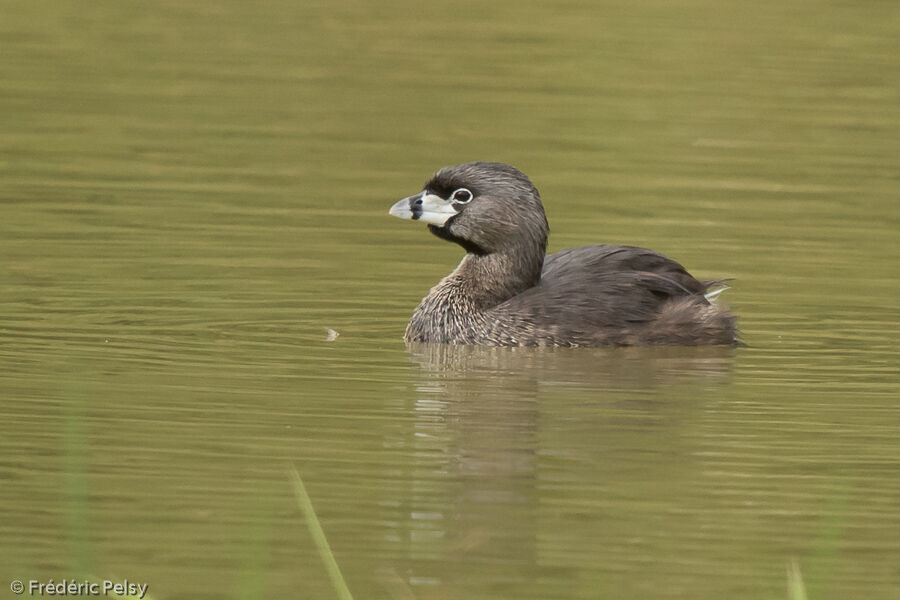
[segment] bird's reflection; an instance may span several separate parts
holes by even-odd
[[[536,382],[593,386],[638,387],[663,385],[685,379],[722,378],[729,374],[735,349],[728,346],[670,347],[584,348],[509,348],[463,345],[414,343],[406,345],[413,361],[421,367],[420,375],[426,379],[435,379],[485,375],[510,381],[524,378]]]
[[[438,344],[410,344],[412,400],[410,426],[404,429],[402,442],[412,458],[409,496],[401,501],[404,523],[398,523],[398,539],[404,539],[409,562],[402,576],[415,589],[418,598],[455,596],[447,587],[481,579],[514,587],[516,581],[534,580],[521,574],[541,567],[539,552],[542,489],[555,477],[572,475],[555,471],[559,466],[597,462],[596,469],[610,468],[624,444],[641,442],[625,440],[618,420],[659,410],[657,393],[641,393],[691,386],[692,382],[727,382],[734,349],[714,347],[690,348],[559,349],[503,348]],[[522,590],[522,597],[533,596],[533,590]]]

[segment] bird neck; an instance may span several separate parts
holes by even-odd
[[[457,303],[464,304],[474,310],[485,310],[506,301],[539,283],[544,256],[542,248],[539,253],[501,252],[482,254],[469,253],[462,260],[456,269],[438,285],[450,293],[447,297]]]

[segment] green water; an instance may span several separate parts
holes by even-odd
[[[810,599],[895,598],[900,594],[900,282],[900,198],[900,10],[895,2],[459,2],[20,2],[0,3],[0,582],[93,577],[147,583],[154,598],[336,598],[293,494],[290,465],[299,470],[348,585],[357,599],[787,598],[788,568],[797,561]],[[739,349],[515,350],[403,346],[402,328],[419,298],[460,259],[459,249],[386,214],[393,201],[418,191],[434,168],[473,159],[508,161],[528,173],[544,194],[555,249],[607,241],[647,246],[680,260],[697,276],[734,278],[723,299],[736,312],[748,347]]]

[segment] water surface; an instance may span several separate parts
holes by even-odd
[[[291,491],[288,467],[297,466],[351,589],[358,598],[787,598],[787,566],[797,562],[811,598],[895,598],[900,587],[900,391],[897,174],[900,170],[900,19],[893,3],[846,4],[823,1],[800,3],[473,3],[90,3],[6,2],[0,11],[0,558],[5,580],[98,577],[147,582],[154,598],[335,597]],[[394,200],[416,192],[436,167],[474,159],[504,160],[528,172],[543,194],[552,229],[551,250],[605,241],[647,246],[680,260],[698,277],[734,279],[723,299],[738,315],[747,348],[526,350],[403,346],[402,329],[417,300],[461,258],[459,249],[385,213]]]

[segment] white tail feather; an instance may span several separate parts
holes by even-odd
[[[722,286],[712,290],[706,293],[705,297],[708,302],[713,302],[717,299],[720,294],[730,288],[726,285],[722,285]]]

